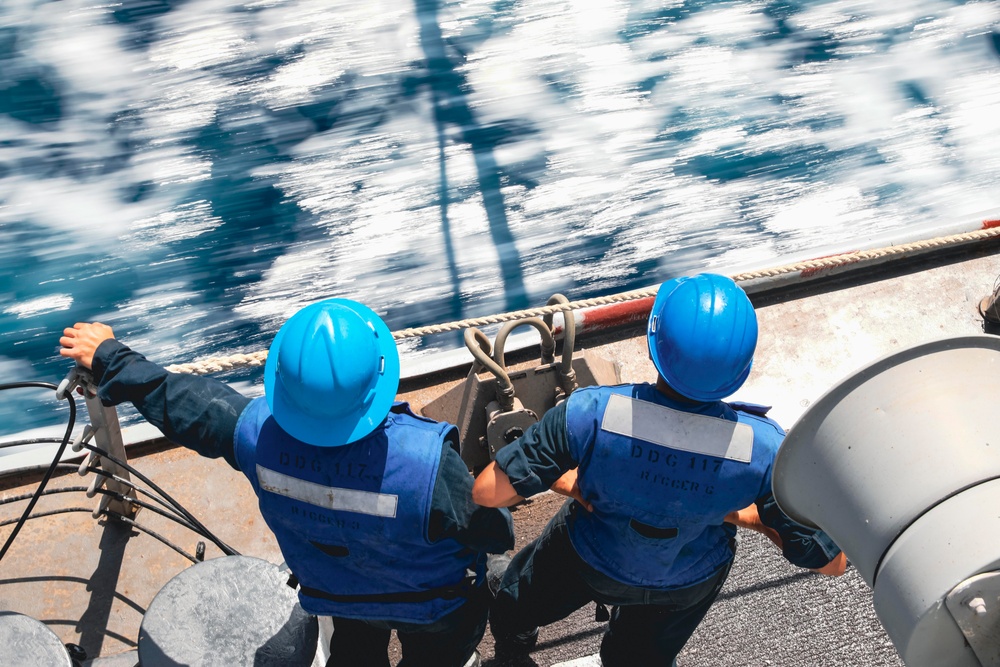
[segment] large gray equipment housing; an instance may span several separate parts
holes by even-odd
[[[789,431],[774,464],[773,489],[778,505],[796,521],[821,528],[839,545],[873,591],[875,612],[908,667],[1000,667],[1000,432],[996,420],[1000,391],[1000,337],[981,335],[933,341],[883,358],[842,381],[813,405]]]

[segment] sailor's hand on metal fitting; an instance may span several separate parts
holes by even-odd
[[[96,322],[94,323],[77,323],[71,328],[65,328],[59,342],[63,346],[59,352],[61,356],[72,358],[80,365],[90,369],[92,365],[93,358],[97,348],[103,341],[114,338],[112,327]]]
[[[588,512],[593,512],[593,506],[583,498],[578,482],[578,469],[574,468],[565,473],[550,487],[552,491],[571,498],[575,500],[583,506]]]

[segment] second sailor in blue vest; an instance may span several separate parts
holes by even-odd
[[[107,406],[129,401],[172,440],[210,457],[223,457],[246,476],[257,495],[262,516],[274,534],[288,567],[298,580],[300,605],[309,613],[334,617],[330,664],[363,667],[389,666],[387,648],[394,629],[403,648],[401,667],[435,665],[454,667],[479,663],[476,648],[485,633],[490,596],[484,584],[486,553],[502,553],[514,546],[510,512],[475,506],[471,499],[472,478],[459,453],[456,426],[416,416],[405,403],[394,402],[400,376],[399,356],[391,332],[377,315],[361,303],[332,298],[303,308],[282,326],[269,349],[264,376],[265,396],[250,400],[218,380],[168,372],[114,339],[111,328],[98,323],[77,325],[64,331],[62,354],[92,368],[101,399]]]
[[[658,373],[657,383],[580,388],[498,455],[476,480],[473,496],[477,503],[495,507],[509,506],[551,487],[572,496],[535,540],[515,555],[499,585],[490,621],[498,653],[531,650],[539,626],[560,620],[591,601],[614,606],[600,652],[603,666],[671,665],[722,589],[734,558],[736,528],[730,523],[742,509],[755,505],[766,532],[782,545],[784,555],[791,563],[816,570],[844,557],[825,534],[794,523],[779,511],[771,494],[771,468],[785,432],[757,406],[722,402],[743,384],[750,372],[758,335],[755,311],[743,290],[726,276],[706,274],[669,281],[660,287],[648,321],[648,350]],[[575,484],[565,488],[575,471]]]

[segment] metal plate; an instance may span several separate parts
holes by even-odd
[[[40,621],[25,615],[9,612],[0,612],[0,667],[23,667],[29,665],[42,665],[56,667],[62,665],[69,667],[72,663],[66,650],[56,634]]]
[[[995,398],[1000,392],[1000,338],[986,334],[945,338],[923,343],[885,357],[861,369],[832,388],[796,422],[781,445],[773,466],[773,494],[784,512],[801,523],[819,526],[840,546],[870,585],[874,585],[880,560],[897,537],[929,509],[962,490],[1000,476],[1000,442],[993,422],[983,416],[995,413]]]
[[[972,577],[964,581],[954,588],[946,598],[947,607],[962,631],[983,667],[1000,667],[1000,572],[989,572]]]
[[[243,556],[228,556],[194,565],[172,579],[155,597],[146,612],[139,631],[138,648],[140,663],[145,667],[174,667],[178,665],[231,667],[235,665],[253,665],[257,667],[289,667],[310,665],[317,648],[318,630],[317,618],[308,614],[299,606],[296,592],[286,585],[288,574],[275,565],[262,560]]]

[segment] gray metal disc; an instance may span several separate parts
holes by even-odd
[[[275,565],[259,559],[242,556],[229,556],[198,563],[171,579],[155,596],[143,617],[138,638],[138,657],[143,667],[216,666],[253,665],[257,667],[290,667],[310,665],[317,649],[318,633],[317,619],[300,608],[295,590],[286,585],[288,574]]]
[[[1,611],[0,616],[0,667],[57,667],[61,665],[68,667],[72,664],[68,653],[59,637],[43,623],[31,617],[11,612]]]

